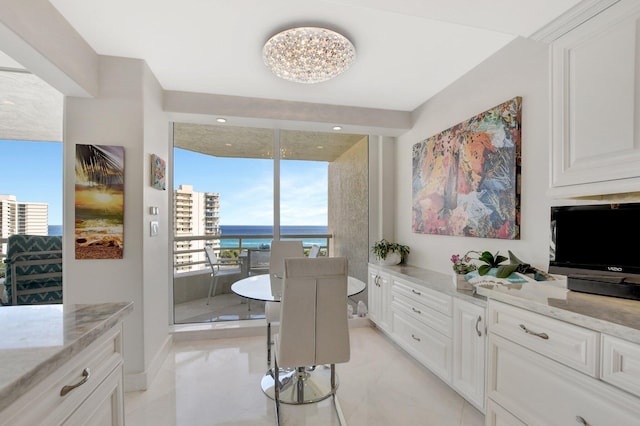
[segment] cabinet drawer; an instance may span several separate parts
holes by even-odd
[[[598,377],[599,343],[599,333],[561,321],[505,304],[491,300],[489,304],[488,319],[490,332],[506,338],[524,346],[534,351],[594,377]]]
[[[443,379],[446,383],[450,383],[451,377],[451,351],[452,343],[451,339],[424,325],[416,321],[402,312],[393,311],[393,334],[398,344],[402,347],[410,354],[434,373]]]
[[[46,425],[59,425],[82,404],[85,399],[97,388],[112,371],[122,364],[122,348],[121,325],[109,331],[98,339],[52,374],[40,382],[38,386],[30,390],[4,411],[0,421],[1,425],[19,426]],[[84,383],[69,391],[62,397],[61,392],[63,387],[79,383],[83,378],[83,372],[86,368],[90,374]]]
[[[402,280],[394,279],[392,287],[394,292],[416,301],[447,316],[452,317],[452,297],[440,292]]]
[[[486,426],[526,426],[526,425],[506,410],[492,400],[488,400],[487,404],[486,421]]]
[[[640,397],[640,345],[635,344],[618,338],[606,335],[602,335],[602,380],[612,384],[635,395]]]
[[[629,394],[542,356],[491,333],[489,337],[489,360],[491,373],[488,378],[488,397],[528,425],[566,425],[581,424],[594,425],[637,426],[640,418],[640,399],[634,397]]]
[[[394,291],[392,294],[392,302],[391,306],[393,310],[403,312],[407,315],[412,317],[448,337],[451,337],[452,333],[452,318],[432,309],[425,305]]]

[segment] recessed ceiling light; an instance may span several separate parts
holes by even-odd
[[[317,148],[318,149],[322,149],[325,148],[321,145],[318,145]]]
[[[225,146],[230,147],[233,145],[230,143],[225,143]]]
[[[340,126],[335,126],[334,125],[333,130],[336,131],[342,130],[342,127]]]
[[[225,123],[228,121],[224,118],[218,118],[215,120],[219,123]]]

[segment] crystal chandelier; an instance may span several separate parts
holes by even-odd
[[[267,41],[263,48],[263,56],[264,62],[276,76],[291,81],[308,84],[317,83],[328,80],[337,76],[349,68],[355,58],[355,49],[352,43],[345,37],[338,33],[327,29],[315,27],[300,27],[286,30],[276,34]]]

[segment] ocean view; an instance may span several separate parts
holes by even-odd
[[[270,235],[274,232],[272,226],[231,225],[230,225],[220,225],[222,236],[229,235]],[[283,236],[301,234],[325,234],[329,231],[327,226],[281,226],[281,233]],[[258,239],[243,239],[242,242],[243,247],[254,248],[264,245],[270,245],[272,238]],[[308,237],[303,239],[303,245],[308,246],[315,244],[326,245],[326,238],[316,238]],[[238,239],[222,239],[220,244],[221,248],[232,247],[237,247],[239,242]]]
[[[228,235],[269,235],[273,233],[273,226],[233,225],[222,225],[220,227],[223,236]],[[327,226],[281,226],[282,235],[305,234],[325,234],[329,231]],[[272,238],[264,239],[243,239],[243,247],[258,247],[265,244],[270,244]],[[63,225],[48,225],[48,235],[55,236],[62,236]],[[304,238],[302,243],[306,246],[313,244],[326,244],[325,238]],[[238,246],[238,239],[223,239],[221,242],[221,248]]]

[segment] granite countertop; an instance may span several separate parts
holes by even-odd
[[[110,329],[127,314],[133,310],[133,302],[114,303],[66,305],[58,304],[42,305],[6,306],[0,307],[0,327],[2,331],[0,341],[0,412],[75,355],[81,351]]]
[[[569,290],[565,287],[553,285],[542,282],[531,282],[523,284],[480,283],[476,285],[477,293],[484,296],[567,322],[624,339],[636,343],[640,344],[640,301],[577,292]]]
[[[453,283],[452,274],[445,274],[409,265],[384,266],[371,264],[392,276],[448,294],[454,297],[461,298],[481,306],[486,306],[486,299],[497,300],[554,318],[640,344],[640,301],[631,300],[571,291],[566,288],[566,280],[543,282],[530,282],[522,284],[503,284],[491,282],[476,284],[475,291],[461,290],[456,289]]]
[[[453,279],[453,274],[446,274],[410,265],[402,264],[390,266],[384,266],[372,264],[371,265],[390,275],[418,285],[424,286],[454,297],[460,298],[480,306],[486,306],[486,297],[471,290],[460,290],[455,287]]]

